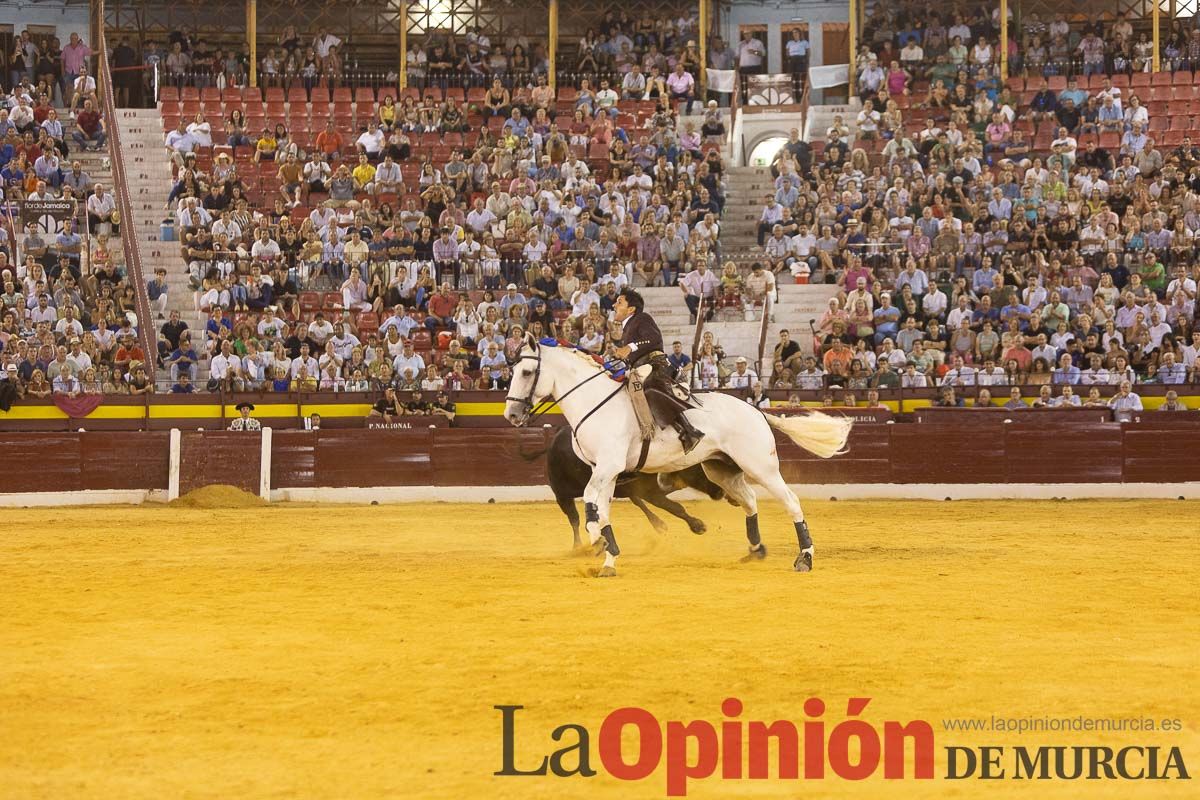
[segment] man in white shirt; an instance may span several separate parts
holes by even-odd
[[[1032,351],[1031,359],[1035,361],[1039,358],[1045,359],[1047,365],[1052,366],[1056,364],[1058,359],[1058,353],[1056,348],[1048,343],[1045,333],[1042,333],[1037,335],[1036,344]]]
[[[198,205],[195,197],[188,197],[184,207],[179,213],[177,220],[181,229],[197,228],[210,226],[212,222],[211,214],[204,208]]]
[[[466,220],[467,226],[479,235],[483,235],[497,219],[496,214],[486,207],[484,199],[477,197],[474,202],[474,207],[467,215]]]
[[[340,38],[330,33],[323,27],[313,41],[312,46],[318,58],[323,59],[327,58],[332,48],[339,46],[343,42]]]
[[[766,53],[765,47],[752,31],[743,31],[737,48],[739,69],[744,74],[758,74],[762,72]]]
[[[972,367],[965,365],[961,356],[955,356],[953,362],[953,368],[946,372],[942,379],[941,386],[972,386],[976,385],[976,370]]]
[[[635,63],[622,81],[622,95],[624,99],[633,100],[641,100],[646,90],[646,80],[641,71],[640,65]]]
[[[958,304],[956,308],[950,311],[946,318],[946,326],[948,330],[955,331],[960,328],[962,320],[966,319],[969,323],[972,319],[973,311],[970,306],[968,297],[964,294],[960,294],[958,300]]]
[[[80,73],[73,83],[72,88],[72,96],[69,104],[69,108],[72,118],[76,109],[82,106],[84,100],[91,99],[98,107],[97,88],[95,78],[87,74],[87,65],[83,64]]]
[[[368,157],[372,161],[377,161],[386,143],[386,137],[373,120],[368,123],[367,129],[357,138],[356,143],[362,145]]]
[[[344,325],[340,322],[334,326],[334,334],[331,340],[338,356],[344,360],[350,360],[353,349],[361,343],[355,334],[346,330]]]
[[[377,169],[371,187],[373,194],[402,194],[404,190],[401,171],[390,155],[387,155]]]
[[[712,303],[719,280],[715,273],[707,269],[707,264],[703,259],[696,263],[696,268],[679,278],[679,284],[684,295],[686,304],[690,312],[691,324],[695,324],[701,298],[706,301],[707,309],[706,318],[711,318],[713,311]]]
[[[570,299],[572,309],[571,314],[574,317],[583,317],[587,315],[593,304],[598,306],[600,303],[600,297],[591,287],[589,282],[585,279],[580,279],[580,288],[574,293]]]
[[[927,318],[932,318],[941,319],[945,313],[948,306],[948,299],[946,294],[937,285],[936,280],[930,279],[928,289],[922,299],[922,308]]]
[[[1110,382],[1110,376],[1108,370],[1103,367],[1102,357],[1098,354],[1092,354],[1089,358],[1090,367],[1081,370],[1079,383],[1082,385],[1108,385]]]
[[[1182,290],[1188,300],[1192,300],[1196,299],[1197,293],[1197,282],[1188,276],[1186,267],[1181,264],[1176,266],[1174,272],[1174,278],[1168,285],[1165,295],[1166,298],[1173,298],[1176,292]]]
[[[819,261],[816,250],[817,239],[811,232],[807,225],[801,224],[796,235],[792,237],[791,246],[793,254],[796,260],[792,263],[792,275],[808,274],[817,268]]]
[[[254,243],[251,249],[251,255],[255,260],[262,261],[273,262],[280,258],[280,249],[277,243],[270,238],[270,230],[265,227],[259,230],[260,236]]]
[[[983,367],[976,373],[976,383],[980,386],[996,386],[1001,385],[1007,382],[1006,375],[1003,369],[995,365],[994,359],[986,359]]]
[[[222,388],[241,389],[241,359],[233,353],[231,340],[226,339],[221,342],[221,351],[210,361],[210,376],[207,387],[209,392],[215,392]]]
[[[182,118],[178,124],[177,128],[166,134],[165,141],[166,153],[182,170],[184,166],[184,157],[195,150],[197,145],[195,138],[187,131],[185,122]]]
[[[606,291],[609,284],[614,284],[618,293],[628,285],[628,280],[618,264],[614,262],[610,265],[609,272],[601,276],[598,280],[598,284],[600,288]]]
[[[310,352],[310,345],[306,342],[302,342],[300,346],[300,352],[298,357],[291,362],[290,369],[290,377],[294,379],[298,378],[303,368],[306,378],[320,379],[320,367],[318,359],[312,356]]]
[[[119,225],[112,219],[116,206],[114,196],[106,193],[103,185],[98,183],[94,185],[94,193],[88,197],[86,205],[87,214],[90,227],[94,231],[96,226],[103,224],[109,224],[111,228],[111,235],[119,236]]]
[[[728,381],[728,387],[738,389],[749,389],[754,382],[758,380],[757,374],[748,368],[748,360],[744,357],[738,357],[736,361],[735,369],[730,375]]]
[[[235,241],[240,240],[242,233],[241,227],[236,221],[232,220],[230,211],[222,211],[221,216],[212,226],[212,233],[215,241],[222,233],[227,237],[227,241]]]

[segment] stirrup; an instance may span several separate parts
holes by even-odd
[[[698,445],[705,435],[704,433],[693,428],[690,428],[680,432],[680,438],[684,454],[688,454]]]

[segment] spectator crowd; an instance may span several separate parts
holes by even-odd
[[[945,387],[950,403],[1004,386],[998,405],[1013,387],[1034,386],[1058,403],[1084,404],[1091,386],[1200,383],[1200,333],[1196,332],[1197,236],[1200,231],[1200,149],[1162,101],[1145,102],[1166,92],[1192,96],[1192,73],[1152,75],[1123,14],[1105,23],[1041,22],[1033,11],[1011,25],[1010,80],[1001,82],[996,52],[999,12],[993,4],[943,14],[914,4],[877,5],[866,23],[855,72],[863,106],[848,123],[839,118],[811,145],[793,135],[773,167],[774,193],[764,199],[759,228],[762,253],[772,271],[837,284],[838,293],[816,327],[817,354],[810,358],[777,348],[773,385],[778,388]],[[1053,57],[1041,56],[1044,42],[1055,43]]]
[[[160,363],[173,381],[184,373],[188,385],[171,389],[372,389],[503,388],[508,377],[504,361],[525,332],[562,338],[601,353],[612,335],[610,313],[617,292],[626,285],[690,285],[687,276],[718,270],[720,221],[725,196],[721,150],[705,140],[725,134],[724,118],[714,102],[706,103],[702,124],[679,123],[679,112],[695,101],[695,42],[683,38],[691,23],[679,20],[638,33],[628,20],[612,16],[585,51],[618,74],[550,88],[546,74],[535,72],[505,83],[491,69],[467,89],[436,85],[434,68],[427,66],[425,90],[362,92],[326,95],[287,92],[286,122],[248,125],[247,114],[261,109],[232,102],[215,127],[207,112],[173,118],[163,141],[177,178],[168,199],[196,312],[207,316],[206,330],[192,334],[184,320],[167,321],[160,337]],[[491,53],[488,39],[477,31],[449,48],[457,54]],[[208,360],[207,376],[196,367]]]

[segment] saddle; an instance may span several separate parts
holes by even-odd
[[[645,386],[655,368],[653,364],[644,364],[629,371],[627,383],[629,393],[644,441],[652,438],[657,429],[671,427],[680,414],[689,409],[701,407],[698,401],[686,386],[675,381],[670,382],[668,392],[657,386]]]

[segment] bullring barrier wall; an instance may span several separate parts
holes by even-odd
[[[0,431],[0,463],[5,465],[0,505],[24,505],[165,500],[207,484],[231,484],[269,499],[337,501],[456,500],[464,501],[546,499],[544,458],[529,458],[545,448],[556,431],[553,427],[476,429],[418,426],[405,430],[353,429],[281,430],[247,433],[214,430],[30,432]],[[1143,414],[1138,421],[1123,423],[1079,418],[1066,420],[1050,412],[1028,411],[1024,417],[982,410],[937,415],[938,421],[903,423],[870,420],[871,414],[859,414],[845,454],[825,461],[776,436],[784,476],[802,497],[858,496],[915,497],[1200,497],[1200,414]]]

